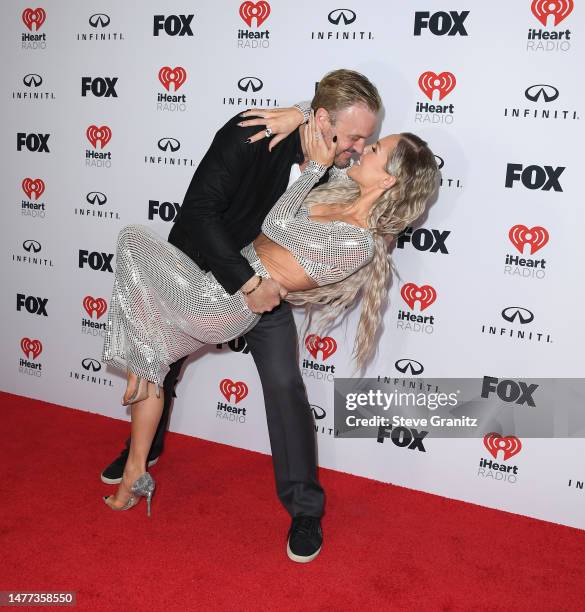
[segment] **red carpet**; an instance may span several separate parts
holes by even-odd
[[[100,468],[119,450],[129,428],[125,422],[2,393],[2,433],[0,541],[0,590],[77,591],[77,609],[96,610],[445,610],[583,610],[585,603],[585,532],[326,470],[319,472],[328,496],[328,512],[323,523],[326,540],[320,557],[305,566],[289,562],[285,552],[285,535],[290,521],[274,495],[270,457],[171,433],[164,457],[151,471],[158,484],[151,518],[147,519],[145,502],[128,512],[113,513],[100,499],[113,490],[99,481]]]

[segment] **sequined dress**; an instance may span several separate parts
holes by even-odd
[[[102,359],[107,364],[124,370],[128,368],[138,375],[161,386],[171,363],[196,351],[204,345],[229,341],[244,334],[256,324],[261,317],[250,310],[241,292],[229,295],[210,272],[204,272],[183,252],[144,226],[130,225],[123,228],[118,236],[114,285],[110,303]],[[262,225],[262,232],[270,239],[290,251],[309,277],[321,286],[342,280],[367,263],[373,255],[373,239],[370,231],[341,221],[319,222],[310,220],[308,208],[303,203],[310,190],[326,171],[325,167],[311,161],[301,175],[281,197],[268,214]],[[270,277],[250,243],[240,252],[261,277]]]

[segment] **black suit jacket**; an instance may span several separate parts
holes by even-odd
[[[247,244],[253,241],[261,231],[261,225],[268,212],[287,188],[292,164],[303,162],[303,156],[298,129],[269,152],[267,138],[252,144],[246,144],[245,140],[258,131],[258,127],[246,128],[237,127],[237,123],[243,119],[236,115],[218,131],[210,147],[195,172],[174,225],[169,236],[169,241],[194,260],[205,271],[210,270],[221,285],[231,294],[235,293],[255,272],[239,251]]]

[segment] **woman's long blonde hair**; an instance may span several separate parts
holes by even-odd
[[[374,237],[374,253],[371,261],[353,274],[340,282],[299,292],[290,292],[286,298],[291,304],[307,306],[307,323],[311,321],[313,305],[328,306],[327,310],[321,313],[317,331],[321,333],[346,312],[361,292],[362,296],[362,307],[354,343],[353,354],[358,370],[363,367],[373,352],[376,334],[382,318],[382,310],[387,296],[390,273],[388,250],[389,237],[395,237],[423,213],[427,202],[438,186],[438,170],[435,158],[424,140],[411,133],[402,133],[399,140],[386,165],[387,172],[396,178],[395,184],[382,195],[371,208],[367,221]],[[352,203],[360,194],[359,186],[351,181],[344,180],[325,184],[313,190],[306,199],[307,203]]]

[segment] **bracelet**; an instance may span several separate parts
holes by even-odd
[[[258,282],[251,290],[247,291],[245,291],[241,290],[241,293],[245,296],[247,296],[254,292],[261,285],[263,278],[259,274],[254,275],[258,277]]]
[[[315,175],[319,178],[324,175],[328,168],[328,166],[323,165],[318,162],[314,160],[309,160],[309,162],[305,169]]]

